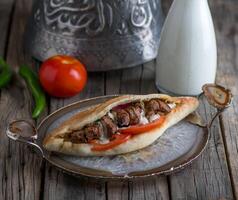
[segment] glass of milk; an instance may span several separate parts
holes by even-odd
[[[164,24],[161,36],[156,68],[156,87],[162,92],[179,95],[198,95],[201,91],[202,86],[207,83],[212,83],[215,81],[215,77],[217,64],[217,52],[215,35],[213,23],[207,0],[174,0]]]

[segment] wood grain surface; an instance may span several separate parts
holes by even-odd
[[[0,45],[0,54],[1,56],[5,56],[7,44],[9,37],[8,37],[10,25],[11,25],[11,18],[13,10],[14,0],[5,0],[0,3],[0,23],[1,36]]]
[[[8,88],[1,90],[0,107],[0,179],[1,183],[0,192],[0,199],[17,199],[40,199],[41,181],[41,164],[42,160],[40,157],[33,154],[26,145],[13,142],[7,139],[5,132],[7,125],[11,120],[23,118],[30,119],[31,115],[30,113],[32,102],[32,98],[23,82],[22,82],[16,74],[14,79]],[[23,41],[22,40],[27,18],[31,10],[31,1],[26,0],[16,1],[15,2],[6,0],[7,1],[0,1],[0,8],[6,8],[2,14],[1,12],[0,25],[4,17],[9,18],[3,20],[6,24],[1,26],[1,43],[5,40],[5,44],[1,46],[2,56],[6,55],[7,61],[16,72],[19,63],[27,63],[31,65],[33,64],[31,58],[23,53],[22,46]],[[10,13],[12,13],[12,17],[10,17]]]
[[[185,169],[175,174],[167,176],[155,176],[151,178],[137,181],[111,181],[105,182],[84,178],[75,178],[59,171],[45,162],[27,146],[10,141],[4,134],[9,121],[18,118],[31,118],[31,112],[33,104],[33,100],[24,82],[16,74],[13,81],[7,88],[0,91],[0,199],[23,200],[43,199],[50,200],[76,199],[101,200],[121,200],[128,199],[132,200],[143,199],[152,200],[156,199],[191,200],[197,199],[222,200],[238,199],[238,123],[238,111],[236,107],[238,99],[238,0],[209,0],[216,31],[218,50],[218,63],[217,82],[231,89],[234,95],[232,106],[213,124],[211,135],[207,148],[200,158]],[[131,93],[132,94],[157,92],[154,82],[154,76],[156,60],[137,67],[129,69],[107,72],[89,73],[89,79],[86,88],[78,95],[69,99],[61,99],[49,98],[48,107],[40,120],[48,114],[63,106],[81,99],[102,95]],[[16,73],[19,65],[23,63],[36,68],[39,64],[24,52],[22,45],[26,22],[30,14],[32,0],[0,0],[0,56],[4,57]],[[205,101],[199,110],[209,118],[216,111],[210,108]],[[171,4],[171,0],[162,0],[163,8],[166,14]]]
[[[215,22],[218,50],[218,60],[217,83],[224,85],[226,87],[230,88],[233,94],[233,102],[230,108],[221,116],[220,121],[225,148],[227,156],[231,179],[233,185],[235,198],[238,199],[238,111],[237,107],[238,103],[238,1],[225,1],[220,0],[216,1],[212,1],[211,6],[213,7],[212,14],[215,19],[214,22]]]

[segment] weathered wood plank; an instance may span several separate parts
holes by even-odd
[[[120,71],[106,72],[106,94],[130,94],[151,93],[156,92],[154,80],[154,60],[144,65],[135,68],[127,69]],[[167,181],[166,177],[154,177],[144,180],[134,181],[126,182],[128,181],[118,182],[108,182],[107,189],[108,199],[112,199],[116,200],[123,199],[128,199],[132,200],[145,199],[151,200],[156,199],[169,199]]]
[[[160,177],[155,176],[155,177],[148,178],[144,180],[139,180],[131,182],[129,182],[129,199],[132,200],[165,200],[169,199],[169,193],[168,189],[167,180],[165,176],[158,176]]]
[[[214,19],[216,30],[217,41],[218,47],[218,62],[217,83],[224,85],[226,87],[231,89],[234,96],[232,105],[222,116],[222,125],[223,139],[224,137],[228,161],[230,169],[231,178],[233,185],[234,193],[237,200],[238,198],[238,145],[238,114],[237,116],[238,111],[237,107],[238,99],[238,38],[238,2],[235,0],[225,1],[217,0],[219,1],[212,0],[210,4],[212,8],[212,14],[215,20]]]
[[[80,199],[84,200],[86,199],[91,200],[96,199],[94,200],[106,199],[105,183],[86,179],[76,178],[63,173],[52,167],[47,164],[46,166],[44,190],[44,199],[48,200],[57,200],[72,199],[70,200],[76,199]],[[65,105],[69,104],[78,100],[87,98],[91,97],[104,95],[104,73],[89,73],[89,76],[86,88],[78,95],[74,97],[67,99],[59,99],[51,98],[50,111],[51,112]]]
[[[63,173],[48,165],[46,167],[46,173],[44,191],[44,199],[48,200],[62,200],[69,199],[75,200],[73,199],[82,200],[97,200],[106,199],[105,184],[101,182],[79,178],[74,177]]]
[[[120,200],[125,200],[129,199],[129,185],[128,181],[108,181],[106,186],[107,188],[107,199]]]
[[[0,47],[0,56],[4,56],[7,44],[9,31],[10,21],[12,13],[13,8],[14,0],[2,0],[0,3],[0,28],[1,32]]]
[[[8,123],[12,120],[18,118],[31,118],[31,111],[32,99],[26,87],[20,83],[18,76],[12,82],[12,84],[6,89],[2,90],[0,102],[0,139],[0,178],[1,182],[0,193],[0,199],[11,199],[15,200],[20,199],[30,199],[28,200],[39,199],[40,194],[41,172],[41,160],[39,156],[31,153],[26,145],[13,142],[8,140],[5,134],[5,130]],[[13,67],[17,67],[21,63],[25,63],[32,64],[31,60],[22,52],[22,38],[27,17],[28,17],[31,9],[31,1],[25,0],[16,1],[10,32],[10,36],[6,54],[8,63]],[[10,23],[9,19],[11,18],[9,13],[11,12],[13,1],[0,1],[0,22]],[[2,40],[2,36],[6,38],[9,33],[6,32],[8,25],[1,24],[1,48],[5,48],[5,46]],[[0,51],[4,53],[3,49]],[[9,18],[5,19],[5,17]]]

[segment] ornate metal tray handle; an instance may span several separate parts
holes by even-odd
[[[201,94],[204,94],[209,104],[216,108],[217,108],[217,112],[214,115],[211,120],[208,124],[209,129],[216,117],[218,117],[223,111],[229,107],[232,101],[232,98],[233,96],[230,90],[223,87],[219,85],[213,84],[206,84],[202,87],[203,93]]]
[[[210,128],[215,119],[226,109],[229,107],[232,101],[232,94],[230,90],[223,87],[219,85],[213,84],[205,84],[202,88],[203,92],[197,97],[200,98],[203,96],[205,96],[209,104],[217,109],[217,112],[214,114],[209,122],[204,122],[204,121],[200,115],[196,112],[193,113],[189,115],[186,119],[193,124],[197,125],[201,127],[206,127]]]
[[[219,85],[213,84],[207,84],[202,87],[203,93],[206,97],[210,105],[214,106],[215,107],[219,110],[223,110],[229,107],[231,103],[232,99],[232,94],[230,90],[223,87]]]
[[[25,143],[33,146],[37,148],[41,153],[44,158],[44,154],[43,151],[40,146],[36,144],[37,137],[37,132],[35,126],[27,120],[17,120],[10,123],[6,131],[7,136],[11,139],[17,141]]]

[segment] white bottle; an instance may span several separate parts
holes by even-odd
[[[156,68],[156,84],[159,89],[164,92],[182,95],[196,95],[200,93],[203,85],[207,83],[213,83],[215,80],[217,61],[217,52],[215,34],[212,19],[207,0],[174,0],[162,30]]]

